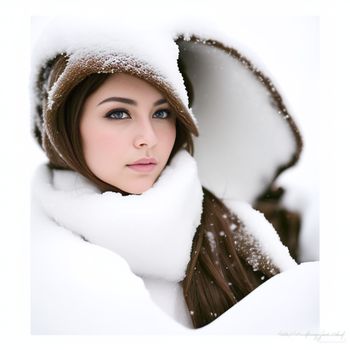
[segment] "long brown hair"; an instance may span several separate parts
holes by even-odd
[[[196,231],[193,242],[190,260],[188,264],[185,278],[182,282],[183,292],[194,327],[199,328],[211,322],[248,294],[268,278],[258,271],[253,271],[252,267],[238,254],[234,239],[234,232],[241,229],[241,225],[237,217],[229,211],[222,201],[207,189],[203,187],[204,196],[201,222]],[[80,116],[83,104],[87,97],[100,87],[109,75],[105,74],[91,74],[73,89],[59,108],[55,127],[61,135],[61,143],[58,148],[70,168],[78,172],[89,179],[103,191],[113,191],[127,194],[96,177],[88,167],[84,159],[79,128]],[[193,143],[191,134],[177,117],[176,126],[176,140],[169,161],[179,149],[186,148],[193,155]],[[66,62],[65,56],[59,56],[51,65],[47,85],[49,89],[63,70]],[[190,81],[189,81],[180,62],[179,66],[182,71],[190,100],[194,99]],[[57,167],[51,163],[51,167]]]

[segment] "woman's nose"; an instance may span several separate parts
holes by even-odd
[[[144,147],[151,148],[155,146],[157,144],[158,140],[157,135],[152,124],[151,120],[146,120],[148,121],[143,121],[139,123],[136,136],[134,141],[135,147],[140,148]]]

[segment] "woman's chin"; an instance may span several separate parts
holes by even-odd
[[[119,187],[122,190],[127,193],[134,195],[138,195],[142,194],[148,190],[153,186],[154,182],[155,181],[145,181],[141,183],[140,182],[138,183],[132,184],[123,188]]]

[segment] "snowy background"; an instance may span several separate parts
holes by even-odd
[[[4,279],[1,295],[0,337],[9,345],[2,348],[16,348],[23,342],[34,348],[46,348],[49,343],[51,348],[61,348],[68,340],[55,338],[55,346],[52,341],[29,337],[29,253],[28,249],[29,235],[29,182],[33,171],[45,158],[30,136],[30,126],[28,92],[29,78],[31,15],[67,14],[67,8],[77,15],[84,8],[84,14],[115,12],[116,24],[119,16],[128,15],[137,25],[137,17],[147,15],[151,21],[164,21],[176,15],[180,19],[197,16],[229,33],[256,54],[268,69],[271,77],[281,89],[288,106],[303,134],[305,143],[304,155],[298,166],[280,181],[308,194],[309,201],[302,203],[313,219],[310,225],[318,225],[318,204],[319,160],[322,159],[321,230],[322,289],[321,329],[327,332],[341,332],[345,330],[344,303],[347,288],[340,287],[330,290],[330,286],[341,286],[344,272],[339,269],[344,263],[346,240],[349,230],[344,219],[345,199],[347,169],[337,168],[347,158],[345,140],[348,127],[339,105],[346,97],[340,98],[338,94],[344,94],[345,88],[336,90],[341,82],[341,67],[346,66],[346,55],[339,55],[339,48],[345,42],[341,34],[347,32],[340,15],[348,13],[342,10],[341,1],[333,1],[334,6],[317,7],[317,1],[311,1],[301,7],[298,1],[281,3],[266,0],[263,5],[258,2],[215,1],[185,1],[167,2],[155,1],[123,3],[119,1],[112,1],[104,7],[102,1],[87,7],[87,2],[75,1],[44,2],[40,1],[17,2],[13,1],[1,15],[1,31],[3,47],[1,61],[4,76],[1,85],[3,127],[1,154],[3,162],[2,175],[5,197],[2,202],[2,216],[5,220],[2,232],[3,249],[0,256],[1,275]],[[321,108],[320,103],[320,56],[318,19],[313,17],[322,14],[323,22],[321,28],[323,68]],[[85,344],[87,349],[97,344],[104,344],[105,348],[112,344],[108,339],[95,339],[90,337],[88,341],[76,338],[70,343]],[[271,339],[271,344],[289,343],[288,337]],[[327,137],[320,143],[319,132],[321,114],[323,118],[323,135]],[[300,205],[297,197],[287,199],[290,205]],[[293,348],[305,340],[297,336],[293,341]],[[213,346],[218,341],[208,336],[206,343]],[[186,338],[186,344],[193,346],[198,340]],[[133,339],[140,347],[145,345],[142,339]],[[308,341],[311,347],[317,343],[310,337]],[[162,338],[153,338],[154,344],[159,344]],[[254,340],[239,338],[246,343]],[[234,338],[232,345],[238,344],[238,339]],[[336,151],[329,146],[338,145]],[[332,305],[326,302],[332,298]]]

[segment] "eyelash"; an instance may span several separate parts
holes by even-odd
[[[123,109],[115,109],[110,111],[104,116],[109,119],[120,120],[127,119],[129,118],[116,118],[112,117],[113,114],[118,113],[122,113],[120,112],[127,114],[129,117],[130,118],[129,112],[127,110]]]
[[[130,114],[128,110],[118,108],[120,109],[115,109],[107,113],[105,116],[108,119],[117,120],[121,120],[130,119]],[[171,114],[171,111],[168,109],[160,109],[154,113],[154,115],[157,113],[161,112],[165,112],[167,113],[166,117],[155,118],[158,119],[162,119],[164,120],[170,118]],[[116,113],[124,113],[128,115],[128,118],[115,118],[111,116],[114,114]]]

